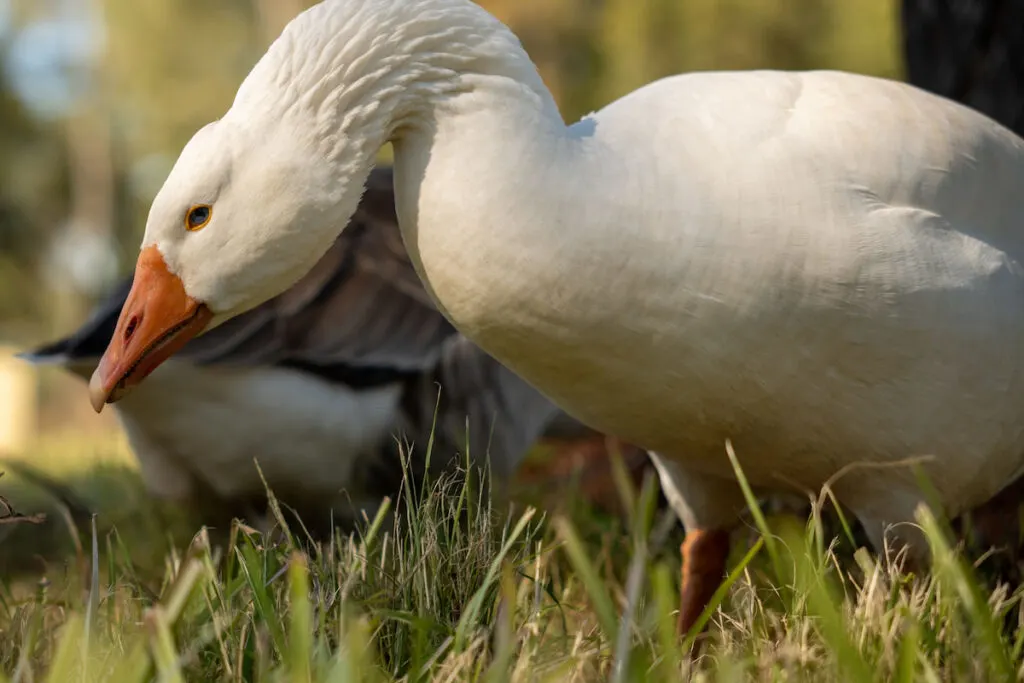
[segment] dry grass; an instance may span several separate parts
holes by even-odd
[[[677,681],[686,674],[699,681],[1003,681],[1022,677],[1021,593],[1004,587],[985,591],[926,510],[920,518],[936,559],[932,573],[916,578],[905,576],[895,563],[852,548],[848,539],[829,539],[818,513],[804,524],[790,518],[768,519],[754,514],[749,533],[737,542],[729,585],[710,614],[710,630],[700,660],[691,667],[674,635],[678,530],[656,512],[654,481],[624,495],[629,515],[622,521],[573,505],[551,518],[523,504],[497,508],[468,485],[445,479],[404,494],[408,516],[382,514],[351,535],[338,534],[330,544],[314,545],[282,520],[268,536],[236,524],[227,543],[214,547],[204,530],[194,536],[157,532],[159,516],[138,492],[88,525],[66,562],[52,558],[33,573],[12,570],[0,594],[0,681],[254,681]],[[86,481],[87,468],[76,471],[78,489],[92,502],[139,485],[131,470],[108,462],[106,474]],[[0,535],[0,556],[14,554],[37,527],[18,527],[19,537]]]

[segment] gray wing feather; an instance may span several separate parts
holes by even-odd
[[[442,343],[456,332],[433,305],[419,281],[402,242],[393,202],[390,169],[376,169],[372,174],[358,211],[339,238],[312,271],[285,293],[191,341],[179,354],[201,363],[244,365],[274,364],[304,367],[329,374],[334,370],[375,369],[401,373],[426,371],[438,361]]]

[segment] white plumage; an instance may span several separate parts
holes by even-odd
[[[856,462],[890,463],[930,455],[925,469],[952,515],[986,500],[1019,474],[1024,460],[1024,141],[980,113],[901,83],[838,72],[737,72],[685,74],[651,83],[568,127],[527,56],[509,30],[468,0],[327,0],[295,19],[247,78],[230,111],[191,140],[152,206],[139,265],[168,291],[218,322],[284,288],[308,269],[352,210],[378,147],[394,143],[396,203],[404,240],[430,294],[457,328],[584,423],[654,450],[664,489],[693,537],[692,553],[722,556],[701,566],[703,572],[719,573],[725,556],[718,536],[733,525],[743,502],[723,446],[731,438],[749,479],[759,488],[817,489],[840,470]],[[886,525],[909,520],[922,496],[908,467],[856,469],[835,483],[836,496],[856,514],[877,546]],[[121,328],[92,384],[97,405],[137,381],[127,362],[146,354]],[[197,201],[213,205],[213,220],[198,234],[182,230],[181,215]],[[684,626],[705,596],[683,605]],[[896,533],[912,545],[918,540],[910,526]],[[138,300],[131,311],[167,310]]]

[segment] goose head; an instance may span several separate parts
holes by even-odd
[[[428,139],[436,124],[436,110],[451,111],[455,96],[468,98],[463,106],[474,112],[480,105],[473,93],[478,73],[491,73],[497,90],[521,94],[560,122],[555,105],[514,34],[470,0],[324,0],[293,19],[241,84],[233,104],[222,118],[200,130],[185,147],[152,205],[136,268],[134,284],[108,348],[90,382],[90,397],[95,410],[119,398],[197,334],[257,305],[292,286],[316,264],[354,214],[378,150],[389,141],[420,129]],[[413,178],[428,156],[421,145],[408,154],[405,170],[396,163],[396,178]]]
[[[351,192],[330,173],[318,150],[294,134],[294,125],[259,126],[259,136],[227,117],[200,129],[183,150],[152,204],[135,270],[134,281],[105,352],[89,382],[90,401],[98,413],[105,404],[118,400],[196,335],[258,305],[296,283],[326,253],[355,209],[363,186]]]

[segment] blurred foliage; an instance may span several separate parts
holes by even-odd
[[[108,37],[103,68],[111,95],[109,103],[126,150],[134,160],[153,154],[174,155],[200,126],[219,116],[229,107],[239,83],[265,49],[258,39],[252,0],[221,0],[213,4],[205,0],[164,0],[141,3],[134,0],[103,0]]]
[[[22,103],[7,88],[0,77],[0,337],[15,333],[7,327],[38,317],[46,308],[46,298],[33,284],[37,281],[38,260],[47,240],[46,227],[61,221],[66,210],[66,175],[63,168],[63,154],[60,125],[34,120]]]
[[[109,130],[109,150],[96,157],[96,169],[112,177],[102,181],[68,172],[68,146],[80,145],[83,136],[68,136],[67,121],[37,122],[0,83],[0,338],[37,335],[55,326],[69,325],[67,309],[59,324],[40,267],[48,244],[63,237],[62,228],[76,212],[90,210],[71,190],[77,184],[88,184],[88,193],[108,192],[108,208],[95,213],[120,246],[120,269],[130,269],[150,202],[184,143],[196,129],[225,112],[240,81],[290,16],[313,2],[300,0],[90,0],[106,31],[101,61],[91,67],[93,89],[69,116],[83,116]],[[893,0],[683,0],[480,0],[482,4],[517,31],[570,122],[656,77],[689,70],[765,68],[838,68],[893,77],[902,76],[897,28],[898,10]],[[68,5],[62,0],[14,0],[16,23],[39,22]],[[98,150],[73,148],[78,169]],[[70,318],[85,314],[78,308]]]

